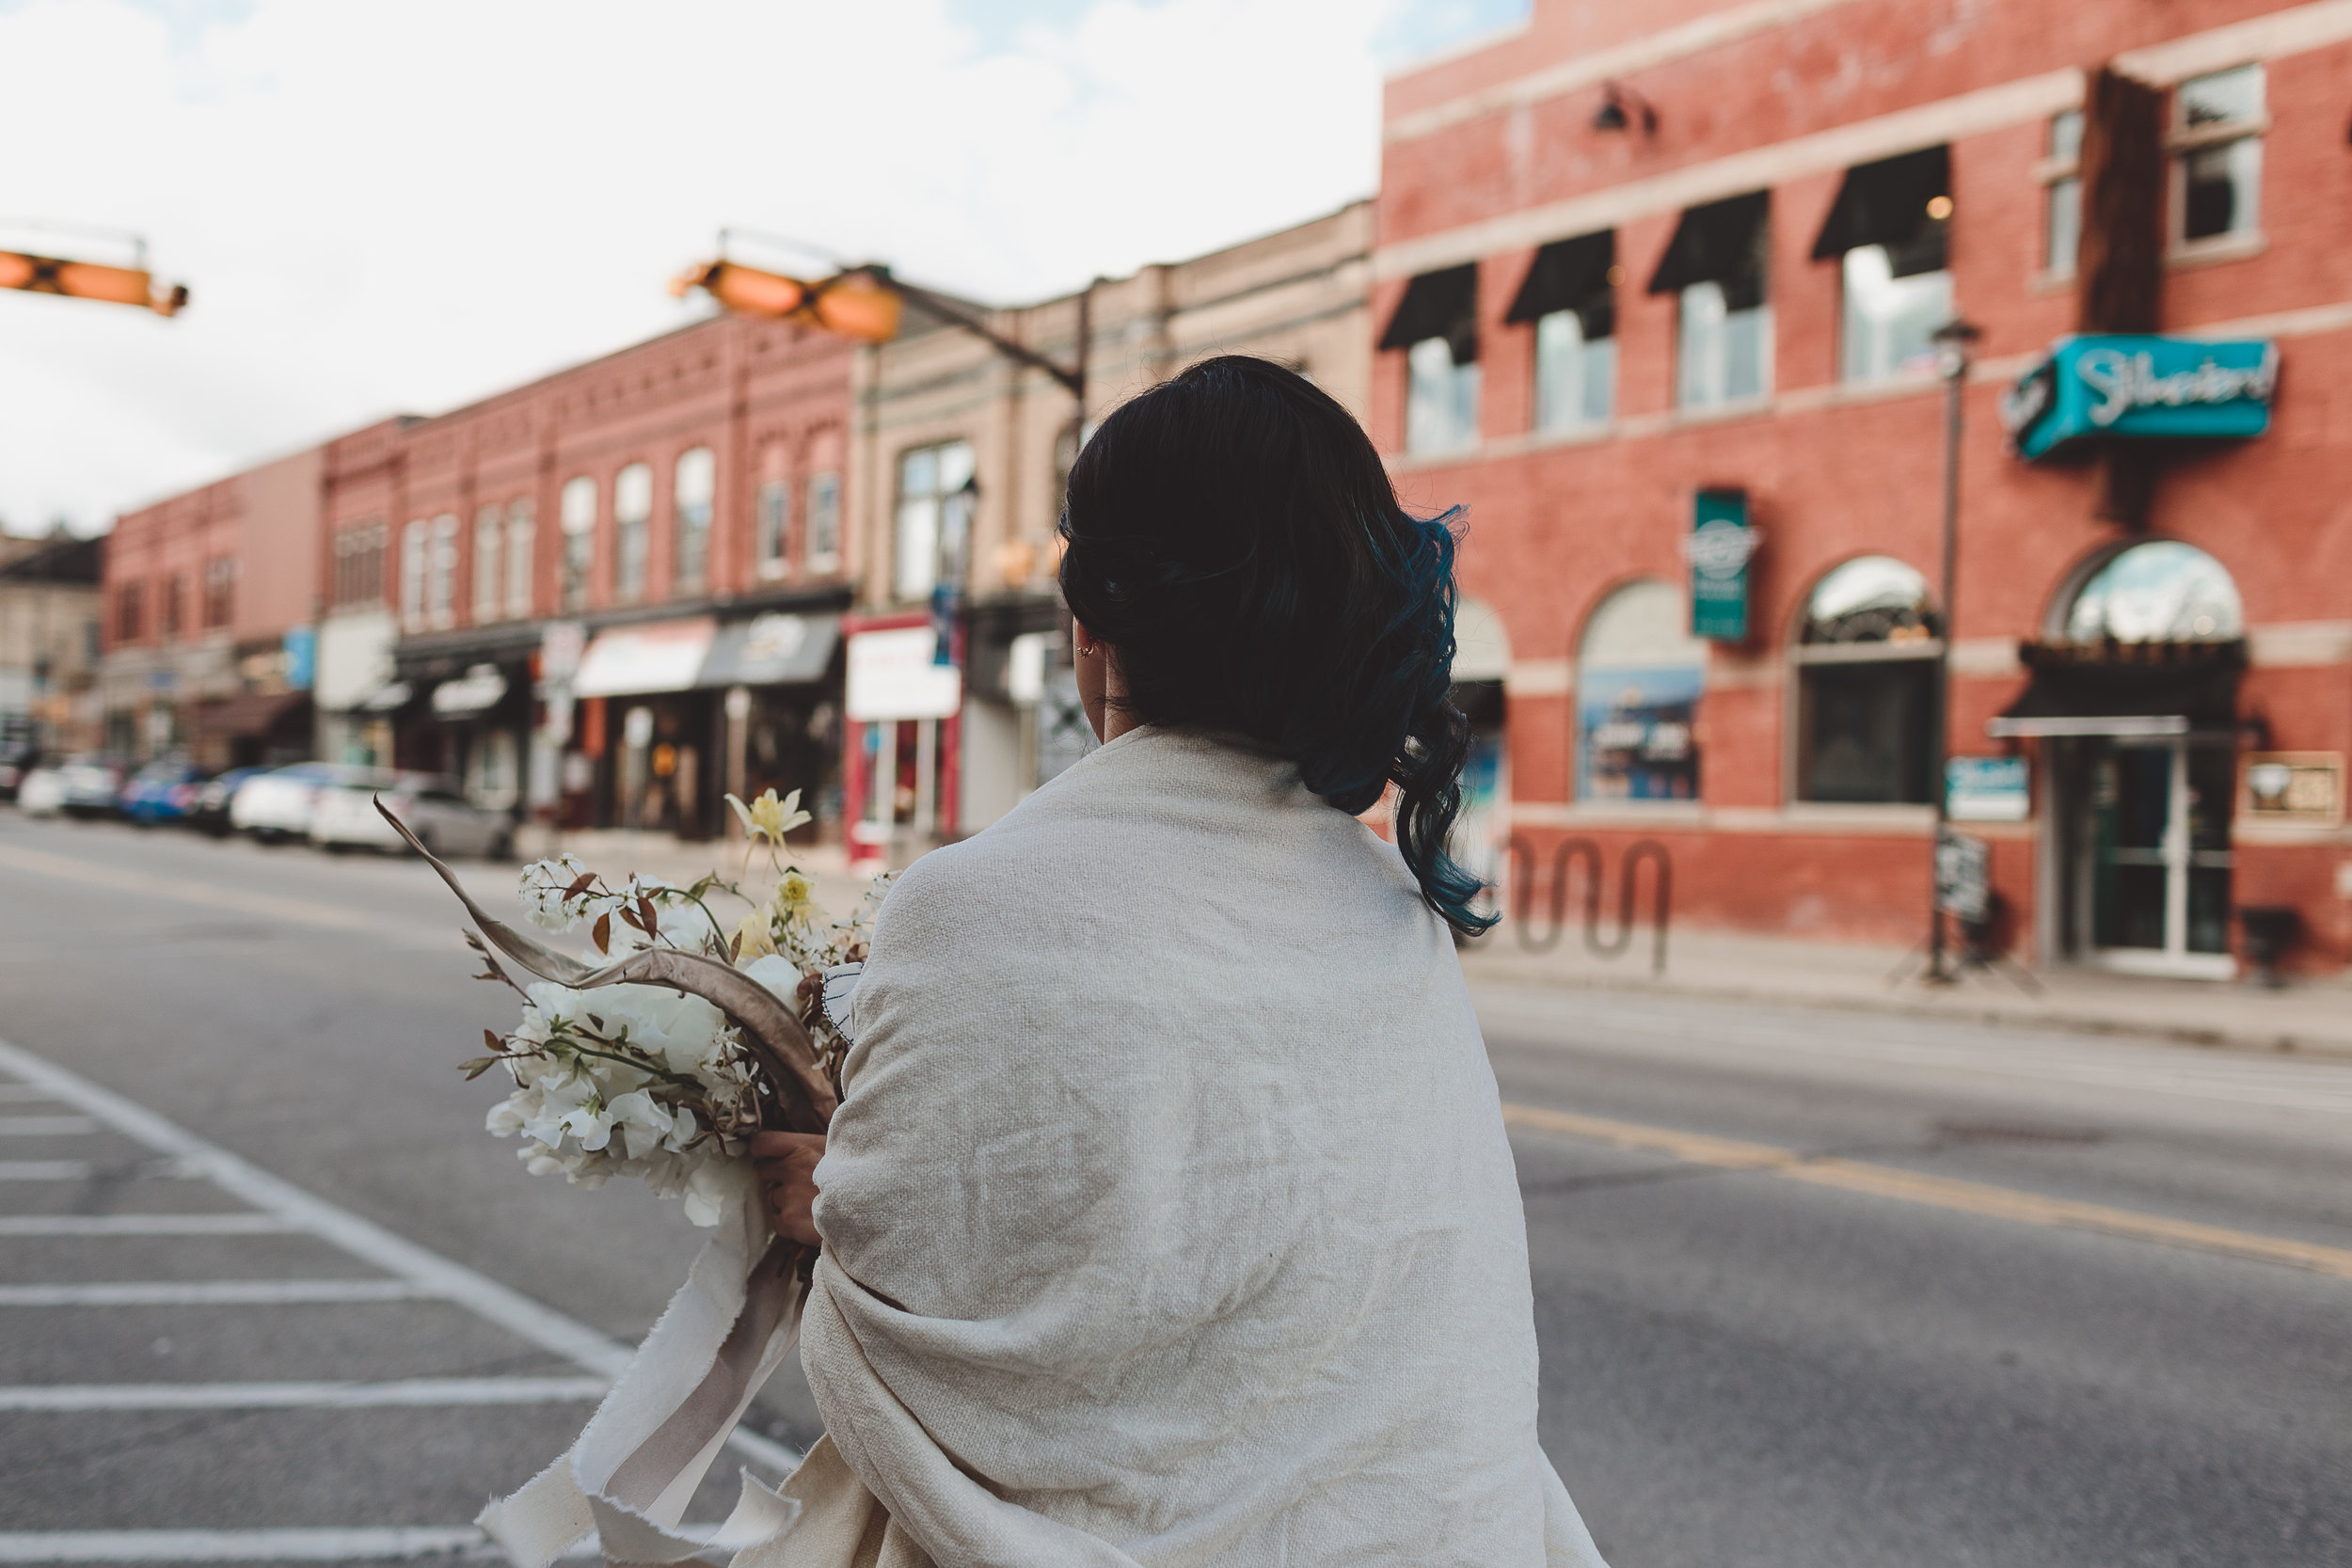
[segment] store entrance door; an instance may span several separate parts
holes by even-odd
[[[2089,738],[2080,770],[2075,863],[2076,950],[2104,967],[2141,974],[2227,979],[2235,972],[2228,950],[2232,866],[2230,830],[2233,754],[2226,737],[2183,736]]]

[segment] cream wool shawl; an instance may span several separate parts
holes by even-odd
[[[855,1040],[819,1180],[816,1222],[826,1243],[803,1323],[803,1360],[829,1433],[786,1490],[803,1511],[761,1563],[1018,1568],[1360,1568],[1383,1564],[1605,1568],[1535,1435],[1537,1361],[1522,1210],[1490,1068],[1452,944],[1391,846],[1304,790],[1293,767],[1197,736],[1146,728],[1120,736],[971,841],[924,856],[889,893],[847,1022]]]

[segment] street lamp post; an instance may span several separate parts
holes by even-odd
[[[1947,963],[1943,865],[1948,820],[1948,773],[1951,647],[1956,634],[1955,604],[1957,540],[1964,390],[1972,360],[1972,348],[1982,329],[1957,316],[1933,332],[1939,372],[1946,385],[1946,427],[1939,594],[1942,617],[1936,668],[1936,710],[1933,717],[1931,787],[1936,812],[1931,868],[1930,981],[1942,985],[1954,978]]]

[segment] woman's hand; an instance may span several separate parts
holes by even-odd
[[[772,1232],[775,1236],[813,1248],[821,1243],[813,1223],[812,1208],[818,1190],[814,1177],[815,1167],[825,1152],[826,1139],[823,1135],[784,1132],[765,1132],[755,1134],[750,1146]]]

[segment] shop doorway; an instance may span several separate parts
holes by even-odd
[[[2078,741],[2073,805],[2074,949],[2096,964],[2133,973],[2227,979],[2234,973],[2229,950],[2232,866],[2230,818],[2234,754],[2227,736],[2177,736],[2159,737],[2087,737]]]

